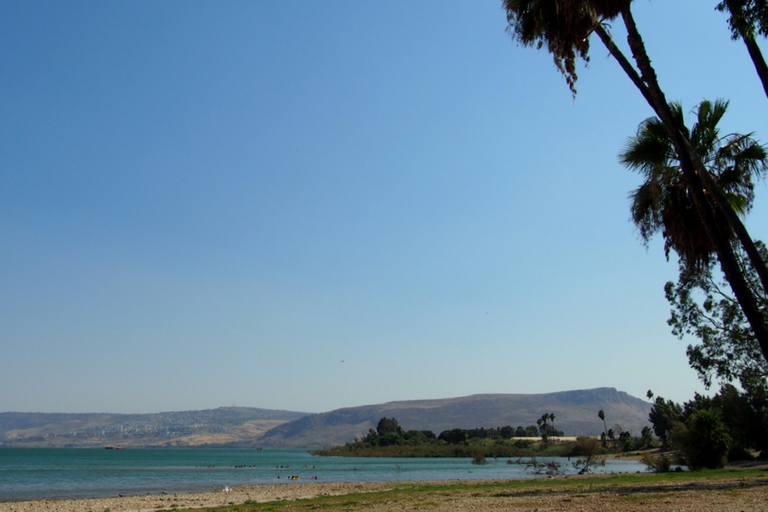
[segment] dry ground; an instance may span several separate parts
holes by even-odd
[[[644,511],[692,511],[699,512],[722,511],[768,511],[768,472],[754,476],[707,479],[685,477],[668,480],[661,478],[640,482],[623,482],[601,476],[572,477],[521,486],[511,482],[464,482],[459,486],[451,486],[452,482],[398,483],[303,483],[241,487],[225,492],[167,495],[156,495],[80,500],[48,500],[0,503],[0,512],[127,512],[131,511],[156,512],[163,510],[212,507],[248,503],[282,503],[278,510],[305,510],[315,508],[334,510],[396,511],[407,510],[459,511],[509,510],[516,511]],[[319,496],[323,497],[321,503],[296,501]]]

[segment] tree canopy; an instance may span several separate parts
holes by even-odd
[[[619,157],[620,163],[643,176],[643,182],[631,195],[631,217],[646,242],[660,230],[664,238],[667,258],[671,249],[675,251],[687,267],[708,268],[717,250],[698,212],[694,207],[682,170],[682,164],[663,121],[656,116],[642,122],[634,136],[630,137]],[[733,134],[721,136],[718,125],[728,109],[728,101],[718,100],[713,102],[704,100],[694,109],[695,121],[690,130],[685,127],[683,108],[679,103],[671,103],[670,108],[677,125],[684,127],[684,134],[735,211],[743,215],[749,211],[753,203],[755,178],[762,176],[768,168],[766,150],[749,135]],[[727,218],[709,199],[718,229],[731,240],[736,237]]]
[[[768,290],[768,268],[727,193],[721,187],[716,176],[696,149],[691,137],[696,134],[686,129],[684,122],[667,100],[631,11],[632,0],[607,1],[592,0],[503,0],[502,5],[506,12],[509,32],[515,40],[525,46],[547,47],[574,95],[577,77],[575,65],[579,58],[587,61],[589,57],[589,36],[596,34],[657,115],[679,163],[681,192],[677,194],[679,199],[688,201],[688,205],[679,209],[689,218],[677,225],[700,228],[690,237],[681,229],[667,239],[676,251],[680,249],[686,255],[687,263],[705,263],[714,254],[760,346],[763,358],[768,361],[768,327],[758,298],[748,284],[734,252],[734,239],[738,241],[759,278],[763,294]],[[620,16],[627,31],[627,42],[634,64],[627,58],[606,29],[606,22]],[[651,230],[664,224],[672,226],[672,219],[660,219],[652,213],[645,227]]]

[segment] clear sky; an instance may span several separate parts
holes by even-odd
[[[703,389],[684,354],[688,342],[670,335],[663,283],[677,278],[677,262],[666,262],[660,240],[645,249],[629,220],[628,195],[640,179],[619,165],[616,155],[651,109],[596,39],[589,68],[582,68],[575,101],[546,52],[516,46],[505,31],[506,19],[498,0],[342,1],[118,1],[0,2],[0,411],[81,412],[153,412],[237,405],[311,412],[397,400],[441,398],[483,393],[536,393],[609,386],[643,398],[647,389],[681,402]],[[633,8],[665,92],[688,110],[702,99],[731,98],[723,131],[751,132],[768,142],[768,105],[742,43],[730,41],[725,15],[714,11],[715,0],[637,0]],[[763,182],[747,225],[755,238],[768,240],[768,192]],[[619,21],[613,27],[617,41],[624,42]]]

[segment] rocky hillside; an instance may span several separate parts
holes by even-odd
[[[282,448],[314,448],[346,443],[364,435],[383,417],[395,417],[405,430],[433,430],[436,434],[454,428],[467,428],[535,425],[538,418],[547,412],[555,415],[555,426],[567,435],[600,434],[603,430],[603,423],[598,417],[598,411],[604,409],[608,428],[618,424],[637,435],[648,422],[649,403],[612,388],[593,389],[542,394],[488,394],[446,399],[405,401],[340,409],[318,414],[236,407],[226,407],[212,410],[142,414],[92,414],[0,413],[0,446],[34,447],[169,446],[216,446]]]
[[[27,413],[8,412],[0,414],[0,446],[35,447],[53,447],[148,446],[204,446],[248,445],[254,443],[267,431],[286,422],[305,416],[306,413],[239,407],[224,407],[210,410],[174,412],[150,414],[103,414]]]
[[[610,387],[543,394],[489,394],[447,399],[407,401],[340,409],[326,413],[310,415],[278,426],[266,433],[259,441],[263,447],[326,447],[351,441],[366,434],[383,417],[395,417],[405,430],[431,430],[437,433],[454,428],[468,428],[536,425],[536,421],[545,413],[555,414],[555,427],[568,436],[591,434],[598,435],[604,431],[603,421],[598,418],[598,410],[604,410],[608,429],[617,424],[637,435],[648,422],[649,403]]]

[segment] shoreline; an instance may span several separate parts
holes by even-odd
[[[336,496],[353,493],[377,491],[391,489],[396,482],[362,482],[338,483],[299,482],[288,484],[262,484],[232,487],[229,491],[220,490],[205,492],[136,495],[99,498],[74,498],[8,501],[0,501],[0,512],[78,512],[101,511],[108,509],[112,512],[155,512],[160,509],[177,508],[205,508],[250,502],[261,503],[283,500],[306,499],[321,496]]]
[[[723,510],[764,511],[768,498],[768,475],[752,473],[743,477],[737,475],[708,478],[680,475],[668,479],[660,474],[658,479],[620,482],[605,475],[555,477],[539,484],[519,486],[516,480],[455,480],[406,482],[416,486],[415,490],[401,487],[404,482],[385,482],[261,484],[203,493],[127,496],[123,497],[0,502],[0,512],[154,512],[252,504],[277,503],[328,496],[322,506],[331,510],[339,508],[350,511],[398,511],[428,506],[433,510],[452,512],[466,512],[476,510],[587,510],[599,512],[658,512],[672,510],[696,512],[719,512]],[[459,482],[463,485],[450,489],[451,484]],[[295,510],[289,504],[285,510]]]

